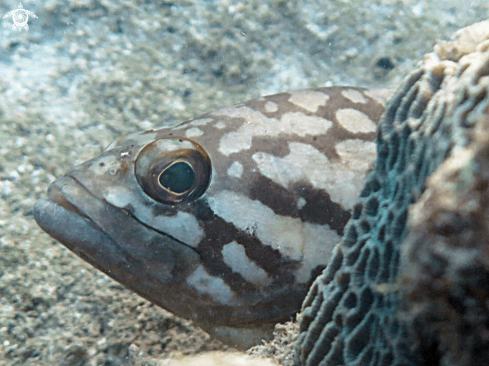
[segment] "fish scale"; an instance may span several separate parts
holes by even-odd
[[[387,89],[369,89],[353,87],[332,87],[311,89],[267,96],[214,111],[175,126],[126,135],[114,142],[100,155],[76,167],[50,185],[48,199],[37,201],[33,214],[40,227],[83,259],[151,302],[178,315],[192,320],[212,336],[239,348],[246,348],[270,337],[275,323],[290,319],[298,311],[312,281],[325,268],[351,214],[354,202],[365,182],[376,156],[375,131],[386,101],[394,91]]]

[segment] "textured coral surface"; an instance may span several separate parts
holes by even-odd
[[[475,106],[463,118],[467,125],[473,126],[473,135],[468,138],[472,142],[466,148],[456,149],[428,180],[427,188],[420,200],[410,211],[409,236],[404,244],[402,264],[401,283],[406,293],[406,310],[404,314],[411,324],[416,341],[426,349],[431,365],[489,365],[489,170],[489,78],[489,58],[486,52],[470,52],[471,63],[481,62],[479,70],[481,78],[474,84],[469,82],[455,96]],[[478,48],[483,51],[485,45]]]
[[[454,249],[436,256],[437,246],[430,245],[436,237],[424,237],[426,212],[418,213],[419,234],[413,241],[423,249],[419,253],[415,243],[411,248],[409,258],[414,261],[419,257],[419,265],[426,271],[419,273],[404,262],[404,269],[413,276],[419,286],[412,289],[411,296],[427,308],[418,318],[415,328],[420,335],[429,337],[424,341],[416,342],[412,331],[413,325],[412,318],[399,316],[402,294],[397,278],[402,244],[408,233],[407,222],[409,206],[418,200],[426,187],[426,179],[450,155],[458,157],[473,139],[475,126],[481,121],[487,121],[489,74],[489,22],[478,24],[458,32],[455,41],[439,44],[435,53],[426,56],[423,64],[407,78],[390,102],[381,120],[378,135],[378,156],[375,166],[355,207],[353,216],[345,229],[345,234],[325,272],[315,281],[304,303],[296,359],[303,365],[438,365],[441,356],[447,366],[454,356],[477,362],[460,364],[479,364],[484,353],[487,320],[484,311],[488,297],[483,285],[487,278],[484,259],[473,263],[469,243],[468,254],[455,250],[457,238],[452,236],[453,244],[445,244]],[[441,226],[434,225],[434,234],[463,233],[462,227],[470,232],[465,239],[471,242],[479,238],[478,247],[484,248],[483,225],[486,216],[483,205],[471,228],[470,221],[463,222],[463,215],[441,215]],[[433,278],[445,274],[447,283],[451,277],[456,285],[435,282],[430,283],[440,292],[432,292],[434,303],[427,299],[417,299],[425,293],[417,291]],[[457,321],[440,324],[429,316],[437,315],[436,306],[442,301],[445,295],[445,312],[458,311]],[[482,322],[468,338],[466,332],[478,321]],[[446,356],[435,353],[438,341],[440,345],[439,353],[449,352]],[[482,198],[486,188],[483,183],[479,188]],[[429,338],[438,331],[440,340]],[[464,285],[473,290],[463,294]],[[467,344],[474,348],[465,348],[465,354],[461,352]],[[462,173],[462,180],[471,178]],[[413,312],[419,305],[412,303]]]

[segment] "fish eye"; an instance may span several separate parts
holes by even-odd
[[[189,190],[193,185],[195,178],[195,174],[192,168],[188,163],[179,161],[171,165],[167,168],[160,174],[159,181],[160,185],[164,188],[171,192],[174,192],[178,194],[181,194]]]
[[[166,204],[186,203],[195,200],[205,192],[210,182],[212,169],[210,159],[204,149],[197,143],[187,138],[171,136],[153,141],[144,147],[138,155],[136,161],[135,170],[137,181],[147,195],[157,201]]]

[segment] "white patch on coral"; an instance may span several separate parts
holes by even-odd
[[[374,132],[376,128],[376,124],[364,113],[354,109],[346,108],[348,109],[339,109],[336,113],[336,117],[339,123],[346,129],[351,132],[356,133],[363,133]]]
[[[290,92],[291,96],[289,97],[288,101],[313,113],[315,113],[320,106],[325,106],[330,97],[326,94],[321,92],[309,90],[305,90],[299,91]]]
[[[301,219],[278,215],[271,209],[262,203],[231,191],[223,191],[208,199],[209,204],[214,213],[241,230],[246,230],[251,227],[254,234],[262,243],[280,251],[283,255],[293,260],[302,261],[305,255],[310,263],[304,268],[314,268],[325,261],[322,252],[326,251],[330,242],[336,244],[338,235],[326,225],[319,225],[302,222]],[[319,248],[320,252],[315,256],[311,254]]]
[[[306,205],[307,201],[302,197],[300,197],[297,202],[297,208],[300,210]]]
[[[278,105],[276,103],[269,101],[267,101],[265,105],[265,110],[266,112],[271,113],[276,112],[278,109]]]
[[[223,246],[222,253],[224,262],[232,269],[234,273],[238,273],[246,280],[257,286],[262,287],[268,286],[272,280],[264,270],[249,258],[246,254],[244,246],[234,241]]]
[[[359,91],[352,89],[346,89],[348,90],[343,90],[341,93],[344,97],[348,99],[354,103],[366,103],[366,100],[364,96]]]
[[[234,296],[232,291],[230,287],[220,278],[209,275],[206,271],[202,265],[199,265],[191,275],[187,279],[186,283],[196,289],[200,293],[210,295],[213,299],[222,304],[226,305],[230,303]]]
[[[228,169],[227,172],[228,175],[231,176],[238,178],[241,178],[243,171],[243,167],[241,163],[237,161],[234,161]]]
[[[342,161],[331,163],[326,156],[311,145],[295,142],[288,142],[290,154],[282,158],[262,152],[255,153],[252,157],[262,174],[288,190],[289,185],[301,181],[309,182],[313,187],[326,191],[334,202],[339,203],[344,209],[351,209],[355,200],[364,184],[368,167],[372,165],[375,158],[375,149],[373,156],[362,156],[363,153],[367,154],[371,149],[371,144],[362,144],[360,140],[353,140],[358,142],[356,149],[346,150],[352,143],[338,144],[340,148],[339,153],[343,157]],[[358,164],[358,159],[366,158],[367,164]],[[354,155],[355,150],[360,156]]]
[[[300,112],[289,112],[284,114],[280,120],[273,118],[269,118],[257,111],[248,107],[244,107],[236,108],[232,107],[219,110],[213,113],[216,115],[224,115],[233,118],[244,118],[244,123],[235,131],[224,134],[221,139],[220,144],[219,151],[226,156],[244,150],[248,150],[252,144],[252,138],[255,136],[262,136],[275,137],[282,134],[296,135],[302,137],[309,135],[317,135],[326,133],[327,130],[332,127],[332,122],[328,120],[315,116],[308,116]]]
[[[198,137],[203,135],[203,131],[198,128],[194,127],[196,128],[191,128],[186,131],[185,134],[187,138],[189,138]]]

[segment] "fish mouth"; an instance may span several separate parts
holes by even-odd
[[[177,240],[144,225],[126,211],[96,197],[75,179],[69,176],[64,176],[51,184],[48,190],[48,199],[42,199],[36,202],[33,212],[37,224],[47,233],[83,259],[127,287],[153,302],[171,311],[180,305],[173,301],[171,294],[167,294],[164,288],[178,288],[186,278],[198,265],[200,261],[199,255],[191,248]]]
[[[33,213],[36,222],[45,232],[84,259],[93,264],[92,257],[96,257],[98,252],[95,247],[103,247],[108,248],[116,246],[114,242],[98,225],[73,204],[69,201],[63,192],[63,187],[67,185],[79,185],[75,180],[69,177],[64,177],[57,180],[50,185],[48,191],[48,199],[44,199],[38,200],[34,206]]]

